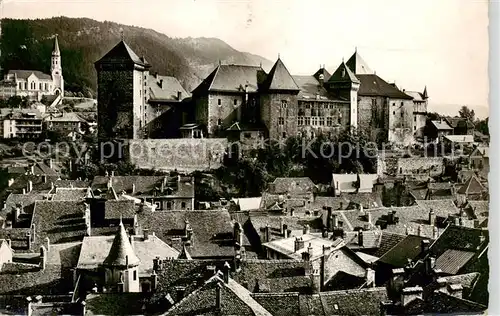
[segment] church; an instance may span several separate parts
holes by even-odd
[[[38,70],[10,70],[5,75],[1,85],[0,94],[0,98],[7,99],[13,96],[27,97],[33,101],[40,101],[43,96],[64,96],[64,81],[62,72],[61,55],[57,34],[54,40],[54,46],[51,58],[51,71],[50,75]]]

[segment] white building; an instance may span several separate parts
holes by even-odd
[[[58,39],[56,34],[51,60],[51,74],[47,74],[36,70],[11,70],[6,74],[2,83],[1,96],[3,98],[8,98],[14,96],[28,97],[32,100],[40,101],[44,95],[50,96],[59,95],[64,96],[64,82],[62,72],[61,59],[61,55],[58,43]]]

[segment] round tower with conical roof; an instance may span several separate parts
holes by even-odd
[[[105,270],[105,282],[106,286],[115,289],[119,292],[140,292],[140,286],[138,272],[138,268],[140,261],[136,255],[128,237],[122,222],[120,220],[119,228],[107,257],[103,262],[103,266]]]

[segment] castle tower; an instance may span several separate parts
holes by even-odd
[[[297,96],[300,90],[293,78],[280,58],[278,59],[269,73],[263,85],[264,92],[261,96],[261,118],[269,132],[269,138],[272,140],[280,140],[297,134],[297,125],[298,105]]]
[[[60,94],[64,97],[64,83],[62,71],[61,59],[61,55],[58,42],[58,36],[56,33],[54,43],[54,47],[51,58],[51,72],[53,83],[53,88],[54,94]]]
[[[140,58],[129,46],[129,45],[122,40],[99,60],[94,64],[97,72],[98,128],[98,137],[100,141],[106,141],[116,139],[126,140],[127,139],[140,139],[144,137],[144,131],[146,126],[145,117],[145,107],[147,104],[147,80],[149,76],[149,72],[150,64],[146,61],[144,57]]]
[[[326,85],[328,90],[336,97],[341,99],[350,100],[350,112],[345,114],[350,126],[356,128],[358,124],[358,93],[360,85],[360,81],[351,70],[346,63],[342,62],[337,69],[331,76],[328,81]]]
[[[136,255],[130,242],[122,222],[120,220],[119,230],[115,236],[114,240],[108,255],[103,263],[105,270],[105,283],[108,287],[116,289],[119,292],[139,292],[140,290],[138,268],[140,261]]]

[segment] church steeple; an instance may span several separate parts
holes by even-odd
[[[58,40],[58,34],[55,35],[54,48],[52,54],[52,56],[60,56],[60,52]]]
[[[51,72],[53,83],[53,90],[54,94],[59,94],[64,95],[64,82],[62,73],[61,54],[58,41],[58,36],[56,33],[54,40],[54,46],[51,58]]]

